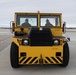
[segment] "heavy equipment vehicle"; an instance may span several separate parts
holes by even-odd
[[[48,65],[53,64],[57,64],[61,66],[62,67],[66,67],[68,65],[69,61],[69,47],[67,42],[67,38],[64,36],[63,35],[64,31],[65,33],[65,27],[66,23],[64,22],[62,25],[62,13],[41,13],[38,11],[38,12],[34,13],[36,12],[15,12],[14,19],[14,21],[11,21],[12,29],[13,34],[14,32],[14,36],[10,39],[12,39],[12,41],[10,49],[10,61],[11,65],[13,68],[17,68],[22,65],[41,65],[39,64],[43,65],[50,64]]]

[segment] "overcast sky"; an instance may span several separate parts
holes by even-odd
[[[30,11],[35,12],[39,11],[42,12],[49,12],[52,13],[50,12],[54,13],[52,12],[57,13],[62,13],[63,15],[63,21],[66,21],[67,25],[67,26],[71,27],[73,27],[71,26],[76,27],[76,0],[16,0],[18,1],[14,0],[0,0],[0,27],[5,26],[6,27],[10,25],[10,21],[14,20],[14,13],[18,11],[21,12],[19,11],[24,12],[32,12]]]

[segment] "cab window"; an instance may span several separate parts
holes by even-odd
[[[37,19],[38,21],[37,15],[17,15],[16,20],[16,25],[19,26],[27,27],[30,26],[37,26],[38,24],[37,23]]]
[[[44,15],[40,16],[41,27],[42,26],[49,26],[53,27],[58,26],[59,28],[60,24],[60,16],[45,16]]]

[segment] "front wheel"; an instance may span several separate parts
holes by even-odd
[[[63,63],[59,65],[62,67],[66,67],[68,65],[69,61],[69,47],[67,42],[66,42],[63,47]]]
[[[13,42],[12,42],[10,50],[10,62],[12,67],[14,68],[18,68],[19,67],[18,60],[18,46]]]

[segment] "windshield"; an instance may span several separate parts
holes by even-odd
[[[42,15],[40,16],[41,26],[51,26],[53,27],[58,26],[59,28],[60,24],[60,16],[46,16]]]
[[[37,15],[17,15],[16,20],[17,21],[16,24],[18,26],[28,27],[29,26],[37,26],[38,25],[37,22]]]

